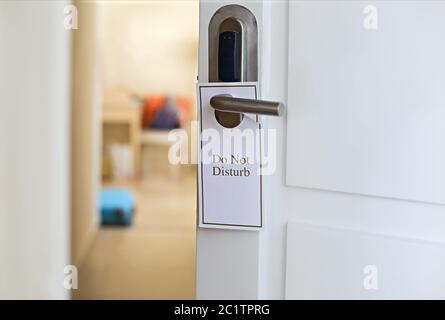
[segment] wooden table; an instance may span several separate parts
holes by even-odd
[[[129,131],[129,142],[133,151],[133,161],[134,169],[133,167],[134,178],[138,178],[140,176],[141,168],[141,144],[140,140],[141,134],[141,116],[140,109],[136,107],[130,106],[104,106],[102,114],[102,124],[121,124],[128,125]]]

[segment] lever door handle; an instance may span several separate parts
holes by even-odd
[[[267,101],[261,100],[250,99],[236,98],[226,94],[227,95],[221,95],[213,96],[210,100],[210,105],[213,109],[224,112],[241,113],[247,113],[260,115],[275,116],[281,116],[284,110],[284,104],[280,102]]]

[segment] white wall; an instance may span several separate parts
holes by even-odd
[[[78,23],[79,29],[74,32],[73,39],[73,62],[72,66],[73,78],[71,125],[72,162],[71,169],[71,206],[72,258],[73,264],[80,266],[97,232],[99,226],[98,197],[100,185],[101,123],[101,86],[99,74],[98,28],[99,24],[98,4],[93,2],[76,1],[76,6],[78,10]]]
[[[0,1],[0,36],[2,40],[0,54],[0,112],[0,244],[0,298],[47,298],[60,299],[69,297],[69,293],[63,286],[63,267],[69,263],[69,225],[68,192],[69,188],[68,157],[70,62],[70,32],[64,29],[63,20],[64,1],[31,2]]]

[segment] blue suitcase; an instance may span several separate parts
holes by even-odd
[[[131,225],[134,213],[134,199],[132,193],[125,189],[110,189],[112,188],[102,190],[100,196],[100,201],[101,223],[104,225],[123,225],[127,226]]]

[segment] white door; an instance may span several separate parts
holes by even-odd
[[[265,118],[265,128],[276,129],[277,168],[273,175],[264,177],[264,228],[260,231],[246,231],[199,229],[197,243],[197,298],[270,298],[274,299],[347,298],[445,298],[445,165],[445,43],[442,38],[445,31],[445,2],[437,1],[292,1],[201,1],[199,82],[208,81],[207,41],[209,20],[217,9],[229,3],[236,3],[247,7],[256,17],[259,28],[259,80],[262,99],[284,101],[288,110],[284,118]]]

